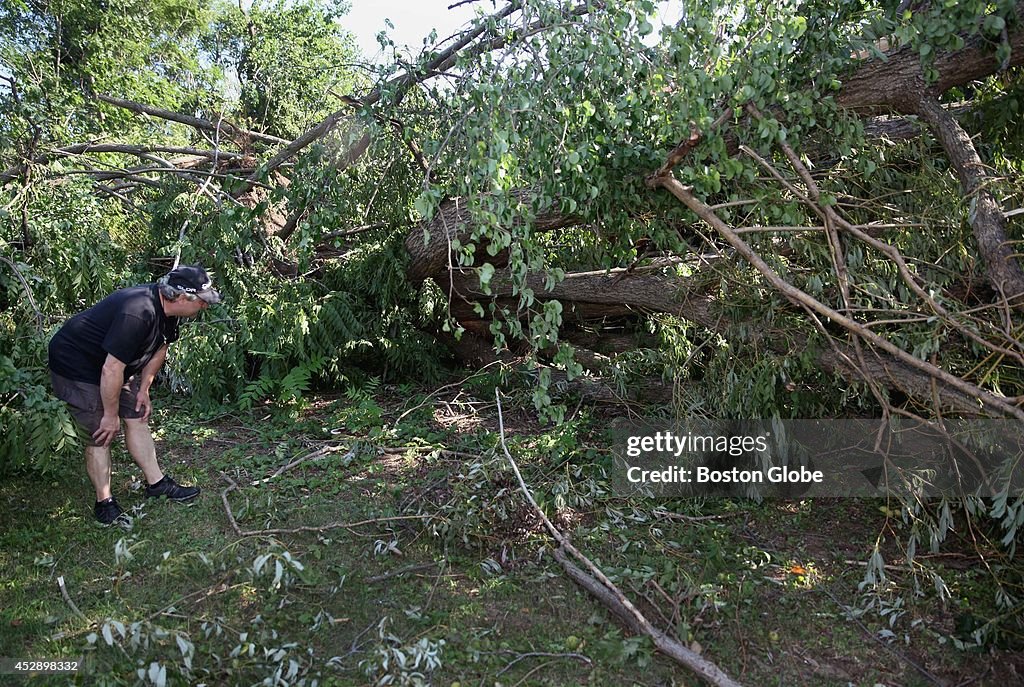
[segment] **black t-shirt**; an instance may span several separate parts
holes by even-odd
[[[72,317],[52,338],[49,345],[49,366],[52,371],[68,379],[96,384],[100,383],[102,367],[109,353],[125,364],[125,380],[141,371],[161,346],[178,339],[179,318],[165,315],[155,284],[124,288],[111,294],[92,307]]]

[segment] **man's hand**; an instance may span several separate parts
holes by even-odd
[[[109,416],[105,414],[101,419],[98,430],[91,435],[98,445],[102,447],[108,447],[116,436],[120,426],[118,415]]]
[[[148,420],[151,413],[152,407],[150,397],[149,389],[140,389],[136,396],[137,400],[135,410],[137,413],[140,409],[144,409],[144,413],[141,419],[144,421]]]

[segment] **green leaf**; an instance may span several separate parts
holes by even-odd
[[[984,21],[984,26],[990,33],[997,33],[1002,31],[1006,25],[1005,21],[1002,16],[994,15],[989,15]]]
[[[413,205],[415,210],[420,217],[426,220],[431,219],[436,208],[435,205],[436,191],[432,190],[426,190],[417,196]]]
[[[495,272],[495,267],[490,263],[485,263],[478,268],[478,276],[481,286],[487,288]]]

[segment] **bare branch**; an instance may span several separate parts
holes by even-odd
[[[22,286],[29,304],[36,316],[38,330],[42,333],[44,321],[43,315],[36,304],[31,290],[26,280],[19,269],[16,263],[4,256],[0,256],[0,260],[9,266]]]
[[[64,577],[61,574],[57,579],[60,592],[62,597],[75,615],[81,619],[92,624],[92,622],[79,608],[71,598],[65,583]]]
[[[140,114],[150,115],[164,120],[178,122],[200,130],[213,131],[218,129],[218,123],[203,119],[170,111],[152,106],[104,94],[97,94],[97,98],[103,102]],[[228,122],[224,122],[220,127],[229,131],[249,138],[279,145],[289,142],[278,137],[251,130],[244,129]]]
[[[119,191],[114,188],[108,187],[102,184],[97,184],[92,188],[98,192],[116,199],[122,203],[126,208],[138,214],[144,215],[149,214],[137,205],[129,198]]]
[[[154,146],[143,146],[124,144],[92,143],[83,143],[57,148],[35,156],[30,160],[31,164],[46,164],[53,160],[63,157],[91,154],[112,153],[131,155],[145,159],[154,160],[153,153],[170,153],[199,158],[214,158],[217,152],[187,147],[152,145]],[[0,183],[5,183],[24,173],[27,164],[23,163],[11,167],[0,174]],[[243,154],[220,151],[219,157],[232,160],[244,158]]]
[[[172,174],[186,176],[211,177],[221,179],[229,179],[230,175],[195,169],[183,169],[171,166],[164,166],[154,167],[150,166],[115,170],[69,170],[57,176],[68,175],[86,175],[91,176],[98,180],[121,179],[131,179],[137,182],[159,187],[158,183],[140,176],[140,175],[153,173],[164,174]],[[271,186],[261,183],[253,184],[268,190],[274,190]]]
[[[903,257],[895,247],[873,237],[844,219],[833,207],[820,204],[820,191],[810,172],[787,142],[780,140],[779,145],[790,164],[803,181],[807,191],[807,196],[802,195],[782,179],[781,175],[765,161],[745,147],[741,146],[748,154],[752,155],[792,190],[799,195],[825,220],[826,231],[835,252],[840,241],[831,227],[836,226],[853,235],[886,255],[896,266],[905,284],[951,327],[973,341],[993,351],[1008,356],[1024,366],[1024,357],[1019,353],[989,342],[959,322],[920,285],[910,271]],[[844,302],[849,300],[849,289],[844,260],[834,260],[834,265],[842,290]],[[936,103],[935,108],[958,127],[951,115]],[[754,105],[750,104],[747,109],[758,119],[764,118]],[[994,206],[995,201],[987,191],[982,190]],[[967,144],[973,153],[973,145],[964,133]],[[974,167],[981,168],[979,159],[975,165],[968,165],[969,169]],[[1019,346],[1018,342],[1011,340],[1010,345]],[[969,156],[968,151],[960,150],[965,156]],[[998,232],[989,225],[988,230]],[[987,219],[991,220],[993,216],[990,212]],[[995,214],[1002,216],[997,210]]]
[[[887,353],[903,364],[927,375],[943,386],[948,386],[977,401],[976,409],[1024,420],[1024,411],[1013,406],[1007,400],[913,356],[891,342],[866,328],[861,324],[825,305],[783,279],[721,219],[693,195],[692,190],[671,177],[663,177],[652,181],[668,190],[703,220],[711,226],[748,262],[764,276],[773,287],[791,301],[809,309],[855,334],[871,345]]]

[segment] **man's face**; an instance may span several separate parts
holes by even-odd
[[[179,317],[193,317],[209,307],[209,304],[204,300],[197,298],[193,300],[189,300],[183,297],[181,297],[171,302],[164,308],[168,315]]]

